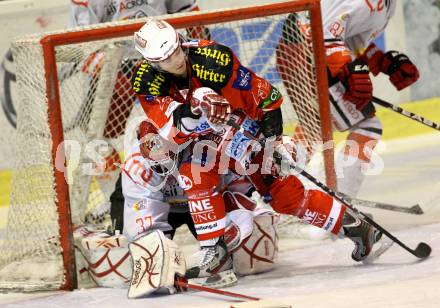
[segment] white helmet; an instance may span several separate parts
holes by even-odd
[[[179,46],[179,35],[171,25],[164,21],[152,19],[145,23],[138,32],[134,32],[134,37],[135,49],[142,54],[144,58],[150,62],[158,62],[166,59],[173,54],[173,53]]]

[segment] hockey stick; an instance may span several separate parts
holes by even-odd
[[[355,198],[352,198],[339,192],[338,191],[338,195],[348,202],[349,202],[354,206],[361,206],[386,210],[401,212],[411,214],[420,215],[424,213],[422,209],[419,205],[420,204],[416,204],[410,207],[406,207],[395,205],[385,203],[366,200],[359,199]]]
[[[404,116],[414,120],[427,126],[437,130],[440,131],[440,125],[436,123],[435,123],[430,120],[418,115],[403,109],[402,108],[385,101],[376,97],[373,97],[373,102],[384,107],[392,110]]]
[[[354,208],[354,206],[340,197],[331,189],[314,177],[302,169],[297,166],[290,165],[290,170],[296,170],[299,174],[303,176],[312,182],[320,188],[329,195],[340,202],[345,205],[351,210],[357,213],[366,221],[379,230],[393,241],[406,250],[415,256],[419,258],[424,259],[428,257],[431,252],[431,248],[427,243],[421,242],[417,245],[416,249],[411,249],[372,219],[363,213]],[[245,135],[246,137],[264,144],[265,140],[260,140],[245,130],[231,119],[225,124],[231,126]],[[286,162],[292,159],[284,158]]]
[[[257,301],[261,300],[258,298],[249,296],[223,290],[210,288],[208,287],[198,285],[190,284],[186,281],[186,279],[180,277],[175,280],[175,285],[179,287],[180,290],[186,291],[186,289],[192,289],[200,291],[204,291],[207,292],[235,298],[243,299],[248,300]]]

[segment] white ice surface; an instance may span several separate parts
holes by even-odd
[[[353,245],[349,240],[344,240],[317,242],[302,247],[294,240],[283,239],[282,247],[276,269],[268,273],[241,278],[238,285],[226,290],[267,299],[272,299],[298,307],[440,307],[440,197],[440,138],[436,134],[429,137],[411,139],[388,144],[387,150],[380,153],[385,162],[385,171],[379,175],[368,177],[360,197],[408,206],[419,202],[426,214],[419,216],[365,208],[360,209],[374,215],[375,220],[388,229],[411,248],[415,248],[419,242],[423,241],[431,245],[433,249],[432,255],[426,260],[420,261],[396,244],[373,265],[359,264],[351,260],[350,256]],[[132,300],[126,299],[126,290],[96,288],[71,292],[42,293],[29,295],[15,294],[0,294],[0,306],[9,307],[106,307],[154,308],[159,307],[234,307],[239,301],[216,295],[199,292]],[[254,307],[264,307],[256,302]]]

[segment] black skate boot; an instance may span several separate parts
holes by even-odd
[[[372,250],[373,245],[379,241],[382,237],[382,233],[366,221],[359,217],[359,214],[351,212],[348,208],[343,216],[342,223],[344,235],[351,239],[355,243],[355,247],[352,253],[353,260],[358,261],[364,261],[368,257]]]

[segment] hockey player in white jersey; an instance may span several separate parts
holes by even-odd
[[[176,228],[186,222],[195,236],[194,229],[186,202],[176,205],[177,201],[185,196],[183,189],[177,183],[177,167],[179,159],[190,153],[184,148],[162,138],[153,124],[144,121],[140,123],[138,138],[140,143],[134,145],[123,166],[122,182],[125,200],[124,213],[124,233],[129,240],[137,244],[137,239],[152,230],[160,230],[171,238]],[[223,176],[221,186],[217,189],[223,196],[227,205],[227,226],[222,240],[223,249],[211,251],[222,255],[214,260],[220,260],[218,264],[211,264],[212,258],[206,255],[206,250],[201,250],[191,256],[188,260],[185,276],[192,279],[192,283],[208,285],[214,287],[222,287],[234,284],[237,280],[233,270],[240,274],[252,274],[266,271],[272,268],[276,257],[277,243],[276,227],[277,217],[272,211],[262,208],[257,208],[256,203],[245,194],[252,189],[252,184],[241,176],[231,174]],[[245,247],[241,248],[242,244],[252,245],[251,249]],[[237,253],[237,258],[232,259],[232,253]],[[140,290],[141,294],[145,295],[144,290]],[[206,272],[200,273],[200,268]],[[263,252],[264,256],[257,256]],[[208,259],[210,263],[204,264]],[[258,230],[264,230],[261,234]],[[131,286],[132,290],[137,288]],[[193,273],[197,269],[197,274]]]
[[[324,39],[328,69],[329,88],[331,104],[331,114],[334,127],[340,131],[350,131],[345,148],[339,157],[338,186],[339,191],[353,197],[357,195],[365,176],[365,171],[370,162],[371,154],[382,135],[382,126],[380,120],[375,114],[375,108],[371,101],[373,89],[370,77],[370,72],[375,76],[381,73],[388,75],[391,83],[397,90],[402,90],[418,80],[419,74],[417,68],[406,55],[392,50],[383,53],[372,41],[384,31],[396,8],[396,0],[322,0],[321,5],[324,31]],[[296,70],[303,60],[297,59],[295,51],[300,47],[300,37],[308,39],[308,33],[309,21],[307,16],[299,14],[290,14],[286,20],[277,52],[277,64],[279,72],[285,81],[291,81],[288,73]],[[294,102],[292,83],[284,82],[292,102]],[[296,138],[301,139],[301,128],[298,128]]]
[[[125,287],[130,280],[139,282],[144,280],[135,275],[137,268],[132,269],[128,257],[127,247],[129,247],[134,261],[149,257],[144,252],[152,245],[159,245],[164,251],[152,258],[151,263],[158,258],[166,261],[167,267],[174,262],[174,254],[169,260],[171,250],[179,255],[180,265],[170,266],[169,271],[176,270],[180,276],[188,275],[190,269],[199,267],[206,260],[205,251],[201,250],[188,258],[186,267],[181,265],[185,260],[177,245],[171,241],[177,228],[186,223],[195,238],[196,234],[183,190],[177,183],[176,176],[178,156],[174,154],[182,150],[159,136],[155,127],[147,121],[143,121],[139,124],[138,135],[122,166],[122,185],[125,199],[123,236],[118,234],[111,236],[85,228],[76,230],[76,242],[89,266],[80,267],[80,277],[84,279],[84,273],[89,274],[99,286],[112,287]],[[205,264],[203,268],[213,270],[200,278],[189,277],[191,283],[214,287],[225,287],[238,282],[235,273],[242,275],[261,273],[273,268],[277,253],[278,238],[276,228],[279,216],[265,208],[257,207],[256,203],[247,196],[252,190],[252,184],[241,176],[231,174],[223,176],[219,191],[223,195],[227,208],[227,225],[223,242],[225,255],[220,258],[226,261],[221,264]],[[174,292],[173,279],[163,271],[155,273],[161,277],[157,282],[160,286],[153,287],[149,284],[139,283],[130,285],[129,297],[139,297],[158,290]],[[140,260],[136,266],[141,267],[145,265]]]

